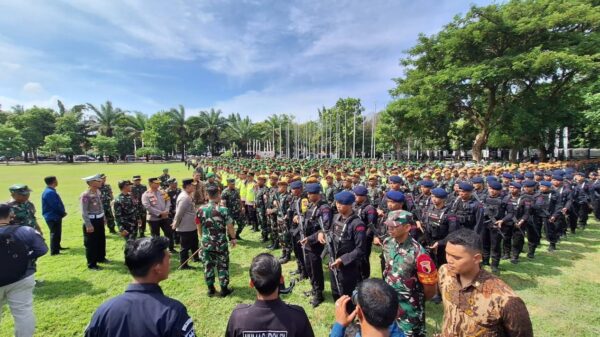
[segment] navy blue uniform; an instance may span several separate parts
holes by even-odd
[[[260,337],[265,336],[288,337],[315,337],[309,320],[303,308],[299,306],[287,304],[280,299],[268,301],[257,300],[253,305],[243,304],[238,305],[233,311],[229,319],[225,335],[227,337]]]
[[[186,307],[181,303],[164,295],[158,284],[130,284],[124,294],[111,299],[100,306],[93,315],[92,319],[85,332],[85,337],[132,337],[136,336],[153,337],[196,337],[192,320],[187,313]]]

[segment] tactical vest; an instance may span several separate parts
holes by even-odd
[[[342,222],[341,214],[337,214],[334,218],[333,222],[332,227],[334,238],[334,251],[337,258],[347,253],[351,252],[354,248],[354,242],[352,236],[349,232],[349,227],[354,220],[359,218],[357,215],[353,213],[346,219]]]
[[[493,220],[491,221],[499,220],[498,218],[500,211],[500,210],[502,203],[502,197],[498,196],[499,197],[494,197],[488,196],[483,200],[484,208],[484,214],[486,218],[485,220]]]
[[[321,229],[318,217],[318,213],[321,206],[328,204],[323,200],[319,200],[316,204],[312,204],[308,210],[306,211],[306,215],[304,220],[305,228],[304,228],[306,236],[309,236],[317,232]],[[323,224],[324,226],[327,224]]]
[[[425,215],[426,231],[433,240],[441,239],[440,228],[444,217],[448,210],[446,206],[440,209],[436,208],[434,205],[430,205],[424,212]]]
[[[538,193],[535,197],[534,207],[536,211],[536,215],[540,217],[547,218],[551,216],[549,208],[550,206],[551,201],[553,197],[553,192],[551,191],[547,193]]]
[[[454,201],[452,209],[453,209],[459,223],[462,226],[470,220],[471,214],[470,200],[466,201],[463,201],[460,197],[456,197],[458,198]]]

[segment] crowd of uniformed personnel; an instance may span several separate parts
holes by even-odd
[[[181,269],[191,269],[189,261],[203,262],[209,297],[215,295],[215,276],[218,276],[222,296],[229,295],[229,245],[235,246],[247,225],[252,231],[261,233],[261,240],[269,250],[281,250],[280,263],[286,263],[295,259],[298,268],[292,273],[310,281],[312,290],[306,294],[315,308],[324,301],[323,259],[327,267],[334,300],[344,295],[351,295],[359,282],[371,276],[370,256],[373,245],[381,247],[381,276],[400,293],[402,313],[401,326],[408,335],[420,336],[424,328],[424,305],[423,286],[434,282],[435,269],[446,262],[446,236],[462,228],[473,229],[483,240],[483,265],[490,265],[493,273],[499,273],[500,260],[505,259],[516,265],[523,255],[533,260],[543,238],[548,242],[548,251],[559,249],[559,242],[587,226],[590,212],[600,219],[600,182],[598,162],[588,161],[510,165],[494,164],[485,165],[402,163],[391,161],[353,160],[315,160],[202,158],[189,160],[184,164],[193,171],[191,178],[182,180],[182,190],[165,168],[162,175],[149,179],[147,188],[139,175],[118,182],[119,194],[115,197],[103,174],[84,178],[89,187],[80,196],[87,263],[90,269],[99,269],[98,263],[106,263],[104,226],[130,240],[146,235],[146,225],[150,226],[150,235],[169,237],[171,252],[175,252],[175,244],[181,244]],[[10,188],[15,216],[13,222],[38,228],[32,203],[21,196],[28,186],[16,185]],[[409,225],[410,240],[405,244],[390,239],[390,232],[400,225]],[[433,269],[416,270],[415,259],[430,255]],[[184,225],[191,217],[197,227]],[[186,203],[185,209],[178,207],[179,202]],[[419,281],[404,282],[411,277]]]

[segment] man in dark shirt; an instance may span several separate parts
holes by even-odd
[[[62,234],[62,220],[67,214],[63,203],[60,197],[56,191],[56,187],[58,186],[58,182],[55,176],[49,176],[43,179],[47,186],[42,195],[42,213],[50,231],[50,247],[51,255],[55,255],[59,254],[61,249],[65,249],[60,246]]]
[[[192,320],[187,313],[186,307],[181,303],[164,295],[159,285],[160,282],[168,278],[170,266],[169,239],[165,237],[150,237],[127,242],[125,250],[125,263],[134,279],[133,283],[129,285],[125,293],[102,304],[95,312],[85,332],[86,337],[131,337],[135,336],[154,337],[195,337],[195,332]]]
[[[281,265],[275,257],[267,253],[258,254],[253,260],[250,269],[250,285],[257,290],[257,301],[253,304],[240,304],[233,311],[229,319],[225,336],[232,337],[276,336],[281,337],[313,337],[314,335],[311,325],[305,312],[301,307],[284,303],[279,297],[279,286],[283,281]]]

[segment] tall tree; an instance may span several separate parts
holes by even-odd
[[[61,134],[52,134],[45,137],[44,145],[42,148],[43,150],[55,155],[57,162],[59,159],[59,155],[63,155],[70,154],[72,151],[71,144],[71,140],[69,135]]]
[[[183,105],[179,105],[178,109],[173,108],[169,110],[168,114],[172,119],[171,123],[173,128],[177,134],[178,141],[180,147],[181,161],[185,161],[185,149],[186,143],[188,139],[188,131],[186,123],[186,114],[185,109]]]
[[[52,109],[46,108],[41,108],[34,106],[33,108],[25,110],[24,112],[19,112],[11,115],[8,122],[17,129],[18,129],[25,142],[27,149],[25,153],[25,161],[28,161],[28,153],[32,153],[35,161],[38,164],[37,153],[38,148],[43,145],[45,136],[52,134],[55,129],[56,114]]]
[[[145,147],[158,149],[162,151],[165,156],[175,148],[172,139],[173,131],[171,125],[171,117],[167,111],[162,111],[156,113],[149,118],[146,124],[146,129],[144,132],[143,136]]]
[[[188,127],[193,138],[202,138],[210,149],[210,151],[214,154],[218,153],[219,146],[222,145],[221,141],[224,135],[224,132],[227,126],[227,121],[222,115],[221,110],[210,109],[210,111],[201,111],[199,116],[191,116],[187,121]]]
[[[87,103],[88,108],[94,112],[97,126],[97,129],[101,135],[112,137],[116,126],[125,116],[125,112],[119,108],[114,108],[111,101],[107,101],[105,104],[101,104],[99,109],[90,103]]]
[[[228,118],[228,133],[232,141],[235,142],[239,149],[241,149],[242,153],[246,154],[246,149],[250,141],[255,138],[256,134],[254,129],[253,124],[247,115],[243,120],[239,114],[231,114]]]
[[[137,153],[138,145],[144,148],[144,143],[143,134],[146,128],[146,124],[149,118],[144,114],[136,110],[133,115],[126,115],[122,122],[123,127],[125,132],[129,134],[133,141],[134,153],[137,157]]]
[[[11,157],[19,155],[22,151],[26,149],[25,140],[21,136],[21,134],[16,128],[2,124],[0,124],[0,153],[4,158],[6,165],[9,165],[9,160]]]

